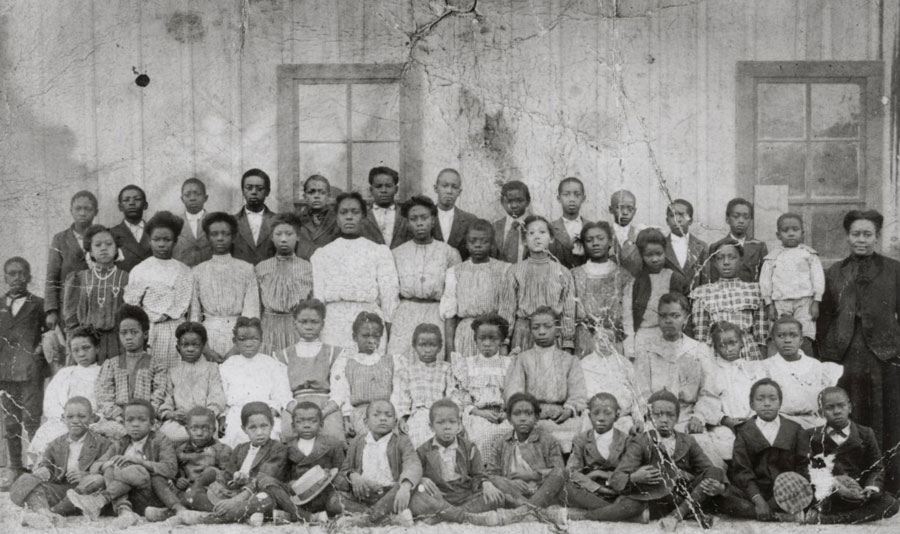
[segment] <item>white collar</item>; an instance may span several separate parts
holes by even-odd
[[[185,219],[189,221],[200,221],[204,217],[206,213],[205,209],[201,209],[198,213],[194,214],[190,214],[189,212],[185,212]]]
[[[387,212],[391,212],[395,211],[396,207],[396,203],[392,203],[389,207],[382,207],[376,204],[373,204],[373,210],[376,211]]]
[[[523,214],[519,219],[514,218],[508,214],[506,215],[507,225],[507,229],[510,228],[513,222],[518,222],[523,228],[524,230],[524,221],[527,216],[527,214]]]
[[[690,237],[690,232],[686,233],[682,236],[678,236],[674,233],[670,233],[670,237],[673,242],[686,243],[688,242]]]
[[[148,434],[144,436],[141,440],[136,441],[132,441],[132,446],[137,446],[142,449],[145,444],[146,443],[149,436],[149,432]]]
[[[247,217],[260,218],[262,217],[265,211],[265,207],[264,209],[259,211],[260,212],[254,212],[246,208],[246,205],[243,209]]]
[[[366,436],[366,443],[369,444],[382,445],[387,443],[390,439],[392,434],[390,432],[378,439],[375,439],[372,433],[368,432]]]
[[[433,442],[434,446],[441,451],[450,451],[458,449],[458,438],[455,438],[453,442],[449,445],[445,447],[440,444],[436,439]]]
[[[129,227],[134,228],[138,228],[143,229],[145,224],[146,223],[142,220],[137,224],[133,224],[128,221],[127,219],[123,219],[123,222]]]
[[[775,420],[769,421],[763,420],[757,416],[755,419],[757,427],[761,430],[768,429],[776,429],[780,428],[780,416],[776,416]]]
[[[614,430],[612,427],[610,430],[602,434],[599,434],[594,430],[595,440],[599,443],[603,443],[601,442],[610,443],[614,436]]]
[[[68,440],[69,445],[79,444],[83,444],[84,443],[87,436],[87,432],[85,432],[82,436],[82,437],[77,440],[73,440],[67,436]],[[146,436],[145,439],[146,441]]]
[[[732,233],[729,233],[728,238],[737,242],[742,245],[746,242],[747,238],[746,235],[742,238],[735,237]]]

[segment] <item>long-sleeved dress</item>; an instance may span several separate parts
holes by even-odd
[[[150,354],[168,368],[181,359],[176,349],[175,330],[184,320],[190,304],[193,290],[193,281],[190,268],[175,259],[162,260],[151,256],[136,266],[129,275],[129,280],[124,292],[124,303],[141,306],[147,314],[151,322],[151,328],[148,342]]]
[[[782,415],[800,424],[803,428],[807,429],[822,425],[826,421],[818,414],[818,394],[823,388],[836,385],[844,371],[842,366],[832,362],[822,362],[806,355],[800,350],[800,357],[793,361],[788,361],[780,354],[776,354],[762,362],[765,375],[778,383],[781,387],[783,395],[780,411]]]
[[[208,346],[222,356],[226,355],[233,347],[233,328],[238,316],[251,317],[259,317],[259,290],[253,266],[245,261],[236,259],[228,255],[213,255],[211,259],[203,262],[192,269],[193,285],[193,294],[190,315],[192,321],[203,322],[208,334]]]
[[[623,298],[626,287],[633,281],[632,275],[625,269],[611,261],[602,264],[588,263],[571,270],[577,299],[576,312],[576,354],[580,357],[595,352],[605,356],[616,352],[616,342],[624,341],[623,312]]]
[[[120,355],[123,351],[119,339],[116,321],[116,313],[124,301],[125,289],[129,282],[129,273],[115,266],[106,273],[99,273],[92,269],[86,269],[69,275],[65,282],[62,315],[62,319],[67,333],[79,327],[91,327],[99,334],[100,340],[96,362],[101,365],[107,359]]]
[[[430,244],[421,245],[409,240],[392,251],[398,275],[400,301],[392,319],[392,328],[387,350],[389,354],[408,354],[412,352],[412,333],[419,323],[431,323],[437,325],[443,333],[444,324],[439,311],[439,304],[444,291],[447,270],[461,262],[460,254],[456,249],[441,241],[433,240]]]
[[[219,366],[219,370],[226,403],[225,420],[225,434],[221,441],[232,448],[239,444],[250,440],[242,428],[240,414],[243,406],[250,402],[264,402],[279,415],[293,399],[288,380],[287,368],[270,356],[260,353],[250,358],[240,355],[231,356]],[[280,417],[275,417],[272,433],[273,440],[280,436],[282,422]]]
[[[541,404],[541,413],[538,425],[551,434],[558,440],[564,452],[570,452],[574,437],[581,429],[581,415],[586,406],[586,391],[584,377],[580,362],[576,357],[554,346],[544,348],[536,346],[518,355],[509,369],[505,380],[503,393],[506,401],[516,392],[526,392],[534,395]],[[560,424],[551,420],[564,410],[571,411],[572,417]]]
[[[536,309],[542,306],[549,306],[560,316],[562,345],[565,348],[574,348],[576,307],[574,283],[569,270],[550,258],[537,258],[530,257],[509,267],[504,276],[500,295],[499,314],[509,322],[512,329],[511,350],[516,349],[527,350],[533,346],[530,328],[529,318]]]
[[[445,320],[454,317],[458,319],[454,339],[454,351],[464,357],[469,357],[478,353],[471,325],[475,317],[491,313],[496,313],[499,308],[500,289],[503,277],[510,264],[490,257],[485,263],[474,263],[468,260],[452,267],[447,270],[443,293],[439,307],[440,317]]]
[[[716,282],[699,286],[692,291],[694,332],[696,340],[712,345],[711,329],[716,322],[727,321],[736,325],[741,329],[743,346],[741,352],[741,358],[752,360],[760,360],[768,356],[760,351],[760,345],[765,345],[768,335],[768,327],[765,314],[765,308],[759,284],[755,282],[746,282],[734,277],[734,279],[720,279]]]
[[[326,304],[326,316],[321,338],[323,343],[355,351],[356,344],[353,340],[352,325],[357,315],[362,311],[374,312],[390,323],[398,305],[399,291],[398,275],[390,249],[363,238],[352,238],[341,237],[315,251],[311,259],[313,274],[313,295]]]
[[[728,361],[719,357],[706,360],[702,363],[704,379],[694,411],[694,416],[698,417],[707,427],[715,427],[715,439],[710,441],[719,456],[725,460],[731,460],[734,447],[734,434],[721,424],[724,417],[735,419],[748,419],[754,415],[749,403],[750,393],[753,383],[766,376],[763,368],[764,362],[740,358],[734,361]]]
[[[478,446],[484,458],[492,458],[503,439],[513,429],[505,416],[504,382],[509,369],[515,357],[495,355],[491,357],[486,357],[479,353],[475,353],[469,357],[452,357],[452,372],[455,383],[452,398],[461,407],[463,414],[463,424],[469,439]],[[472,411],[478,409],[489,410],[498,414],[503,414],[503,419],[498,423],[492,423],[487,419],[477,415],[472,415]]]
[[[303,300],[310,298],[313,286],[313,272],[310,263],[296,256],[284,256],[278,255],[258,263],[255,268],[262,309],[262,352],[271,355],[296,343],[300,340],[293,321],[293,309]]]
[[[453,388],[449,362],[438,360],[429,364],[423,363],[416,358],[406,358],[398,361],[398,366],[394,370],[394,380],[391,400],[395,408],[398,419],[407,416],[408,435],[411,442],[417,448],[433,436],[430,426],[429,414],[431,405],[439,400],[450,396]]]

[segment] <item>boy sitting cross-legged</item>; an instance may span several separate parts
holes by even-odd
[[[809,456],[814,464],[823,463],[826,467],[830,466],[829,484],[819,484],[816,488],[816,495],[827,494],[813,509],[807,512],[805,522],[828,524],[854,524],[892,517],[897,514],[899,506],[896,499],[883,491],[884,468],[882,456],[878,442],[872,429],[857,424],[851,420],[852,406],[846,391],[838,387],[827,387],[820,392],[818,400],[820,413],[825,418],[826,424],[804,432],[804,439],[809,445]],[[813,477],[814,484],[819,481],[817,477]],[[816,469],[810,468],[811,476]]]
[[[111,446],[107,451],[91,468],[92,473],[102,473],[105,483],[105,489],[99,493],[84,496],[71,488],[66,494],[70,501],[94,522],[105,506],[111,504],[117,516],[114,527],[126,528],[135,524],[147,508],[176,506],[177,502],[162,502],[161,499],[170,494],[166,491],[169,481],[177,475],[177,461],[173,443],[164,436],[151,430],[155,422],[155,414],[150,402],[142,399],[136,399],[125,404],[123,414],[126,435]]]
[[[103,477],[98,474],[91,474],[91,469],[109,449],[111,444],[107,439],[88,429],[94,415],[90,403],[85,397],[72,397],[66,403],[63,416],[68,432],[50,442],[45,450],[37,467],[31,474],[24,474],[16,480],[10,491],[10,498],[14,504],[27,508],[32,513],[26,513],[22,524],[36,528],[49,528],[57,524],[62,517],[77,511],[65,494],[69,490],[82,494],[89,494],[103,488]]]

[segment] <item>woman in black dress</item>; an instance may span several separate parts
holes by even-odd
[[[900,447],[900,318],[900,263],[874,252],[882,233],[883,217],[879,212],[854,210],[847,213],[843,225],[848,237],[851,255],[826,271],[826,289],[817,326],[818,345],[822,359],[843,364],[845,372],[837,384],[848,391],[853,409],[853,419],[858,423],[872,428],[879,439],[886,465],[886,490],[893,491],[900,489],[900,458],[896,455]]]

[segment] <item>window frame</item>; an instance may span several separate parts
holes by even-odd
[[[400,181],[397,199],[406,198],[421,189],[420,179],[422,168],[422,105],[421,84],[415,82],[413,71],[403,64],[282,64],[277,67],[277,114],[278,176],[276,194],[280,206],[294,206],[301,202],[302,193],[299,189],[305,177],[300,176],[300,148],[298,107],[299,85],[332,84],[361,84],[398,83],[400,92],[399,113]],[[343,190],[349,190],[346,184],[333,184]]]

